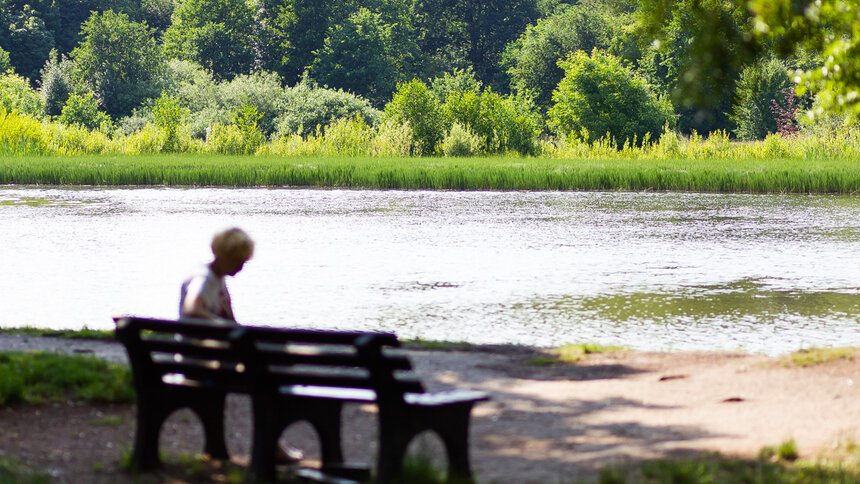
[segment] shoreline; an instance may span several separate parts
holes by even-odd
[[[574,363],[530,364],[534,351],[429,350],[409,348],[408,353],[424,383],[432,390],[463,388],[489,391],[492,401],[475,407],[471,427],[473,468],[481,484],[574,482],[578,479],[593,480],[606,466],[634,466],[649,459],[673,458],[717,451],[726,456],[754,459],[762,448],[793,440],[802,459],[842,442],[855,442],[860,436],[860,384],[853,383],[860,370],[860,359],[853,356],[806,366],[786,364],[784,358],[724,352],[637,352],[594,353]],[[126,474],[108,462],[130,448],[134,422],[133,405],[117,406],[111,410],[92,405],[77,406],[49,405],[38,409],[22,407],[0,411],[0,425],[18,436],[0,441],[4,454],[18,456],[31,468],[58,468],[59,482],[122,482]],[[115,361],[125,360],[121,344],[109,341],[0,335],[0,351],[40,349],[92,355]],[[374,413],[358,406],[347,409],[344,441],[348,458],[359,461],[373,460]],[[192,455],[200,449],[200,430],[194,418],[176,414],[164,432],[165,451],[172,455]],[[250,429],[248,400],[237,395],[228,412],[230,448],[240,465],[247,456]],[[300,425],[286,434],[314,461],[316,449],[313,434]],[[115,426],[93,425],[97,417],[68,418],[72,414],[93,415],[98,411],[121,422]],[[429,438],[415,446],[438,461],[438,443]],[[65,451],[37,453],[41,444]],[[98,455],[101,471],[94,471],[94,455]],[[87,436],[94,432],[102,435],[94,440]],[[86,445],[76,436],[83,433]]]

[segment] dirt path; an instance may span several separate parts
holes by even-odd
[[[860,389],[855,382],[860,370],[860,359],[840,360],[809,368],[787,367],[779,359],[739,354],[629,352],[594,356],[575,365],[535,366],[527,362],[536,355],[530,350],[513,348],[505,351],[411,351],[411,356],[426,383],[436,390],[456,387],[487,390],[493,401],[476,407],[471,429],[473,468],[481,483],[556,483],[592,478],[606,465],[705,450],[752,457],[763,447],[794,439],[802,455],[810,456],[832,443],[860,438]],[[0,411],[0,453],[15,456],[65,482],[120,482],[126,478],[115,466],[116,458],[130,447],[134,419],[131,406],[106,407],[53,405]],[[121,362],[125,355],[116,344],[2,336],[0,350],[41,348],[74,353],[91,353]],[[364,408],[352,407],[345,416],[347,458],[369,460],[373,454],[374,416]],[[175,414],[161,437],[167,453],[197,452],[202,444],[198,427],[189,415]],[[229,447],[238,462],[247,459],[250,424],[247,398],[232,398],[228,409]],[[311,461],[316,455],[316,445],[308,429],[300,425],[288,430],[286,439],[305,450]],[[415,451],[435,455],[439,443],[429,437],[414,443]],[[170,481],[165,475],[153,476],[154,481]]]

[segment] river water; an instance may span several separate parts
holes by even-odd
[[[477,192],[187,188],[58,189],[0,187],[0,224],[2,235],[0,326],[111,329],[113,315],[128,314],[170,318],[176,316],[180,281],[211,257],[208,246],[212,233],[231,226],[242,226],[258,242],[255,256],[229,284],[239,322],[275,326],[396,331],[403,338],[551,346],[574,342],[592,342],[644,349],[736,349],[777,354],[805,347],[860,345],[860,197],[665,193]]]

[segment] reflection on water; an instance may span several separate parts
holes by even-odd
[[[0,288],[5,300],[0,325],[19,326],[110,328],[112,315],[126,313],[163,317],[175,317],[179,283],[197,265],[207,262],[209,238],[216,231],[235,224],[244,228],[258,241],[255,257],[230,284],[237,316],[243,322],[281,326],[394,330],[404,337],[491,343],[517,343],[543,346],[585,341],[650,349],[743,349],[779,353],[807,346],[860,345],[860,197],[636,193],[433,192],[255,189],[51,189],[8,187],[0,189],[0,219],[3,248]]]

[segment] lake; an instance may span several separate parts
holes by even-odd
[[[243,228],[258,242],[255,256],[229,284],[239,322],[275,326],[396,331],[401,337],[479,343],[554,346],[572,342],[592,342],[658,350],[684,349],[741,350],[778,354],[805,347],[860,345],[860,196],[832,196],[574,192],[468,192],[191,188],[50,189],[35,187],[0,187],[2,253],[0,326],[111,329],[113,315],[126,314],[171,318],[176,316],[180,281],[210,258],[209,242],[216,231],[235,225]]]

